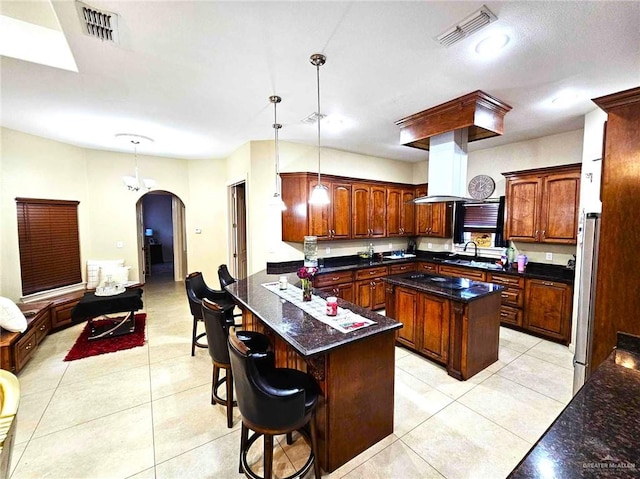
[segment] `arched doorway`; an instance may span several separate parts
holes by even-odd
[[[150,192],[142,196],[136,204],[138,231],[138,264],[140,277],[147,281],[160,278],[181,281],[185,276],[187,269],[185,207],[181,199],[171,192],[159,190]]]

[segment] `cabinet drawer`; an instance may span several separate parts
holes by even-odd
[[[36,340],[36,330],[33,329],[17,342],[14,351],[14,358],[16,370],[21,370],[26,363],[31,357],[36,348],[37,343]]]
[[[51,329],[51,320],[50,313],[48,310],[43,316],[43,317],[38,319],[34,327],[36,334],[36,341],[38,345],[44,338],[48,333]]]
[[[524,303],[524,291],[516,289],[509,288],[501,291],[501,303],[504,305],[508,305],[516,307],[522,307]]]
[[[478,281],[485,281],[486,276],[484,272],[479,271],[471,269],[448,266],[449,265],[439,265],[439,274],[455,277],[462,278],[466,278]]]
[[[500,313],[500,322],[515,325],[521,327],[523,323],[522,318],[522,310],[508,306],[502,305]]]
[[[339,272],[323,274],[316,277],[314,284],[315,287],[320,288],[333,285],[345,283],[353,281],[353,271],[339,271]]]
[[[434,263],[423,262],[419,262],[417,266],[417,270],[422,272],[426,272],[430,273],[435,274],[438,272],[438,265]]]
[[[61,304],[54,307],[52,311],[51,322],[51,327],[55,328],[67,325],[71,323],[71,313],[78,301],[77,300],[72,302]]]
[[[355,279],[360,280],[376,278],[387,275],[388,271],[386,266],[382,267],[371,268],[355,271]]]
[[[493,283],[498,284],[512,288],[517,288],[524,289],[524,278],[515,276],[503,275],[491,273],[488,277],[487,281]]]
[[[416,264],[414,263],[407,263],[403,264],[393,265],[389,266],[389,274],[394,275],[392,274],[397,274],[416,271]]]

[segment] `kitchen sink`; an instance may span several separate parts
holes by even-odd
[[[503,267],[499,265],[494,263],[464,259],[456,258],[458,259],[447,259],[442,261],[443,263],[457,265],[473,267],[490,270],[503,270]]]

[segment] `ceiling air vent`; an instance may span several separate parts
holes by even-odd
[[[111,12],[99,10],[81,2],[77,1],[76,7],[84,34],[105,41],[109,41],[115,43],[119,43],[118,26],[118,15]]]
[[[484,4],[481,8],[466,18],[436,37],[435,36],[435,41],[444,46],[448,47],[460,41],[494,21],[497,20],[497,16],[490,11]]]

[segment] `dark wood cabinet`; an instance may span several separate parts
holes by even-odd
[[[407,347],[422,355],[446,366],[449,375],[460,380],[466,380],[487,367],[498,359],[499,336],[499,317],[500,299],[498,294],[491,294],[467,303],[460,302],[437,295],[415,290],[409,287],[387,284],[386,291],[386,315],[403,323],[403,328],[398,331],[396,339],[398,343]]]
[[[572,288],[567,284],[536,279],[526,279],[525,286],[525,302],[524,327],[529,331],[559,340],[565,344],[569,343],[571,334]]]
[[[416,266],[416,271],[421,272],[425,272],[431,274],[437,274],[438,272],[438,264],[429,262],[419,261]]]
[[[355,302],[353,279],[353,271],[340,271],[340,272],[318,275],[314,280],[314,287],[321,291],[328,293],[350,302]]]
[[[343,183],[322,181],[323,185],[327,186],[329,195],[331,202],[327,205],[308,205],[309,213],[309,235],[316,236],[321,240],[332,239],[338,240],[351,238],[351,185]],[[313,178],[309,180],[309,197],[317,184],[317,178]]]
[[[453,203],[424,203],[415,205],[415,229],[416,235],[421,236],[448,238],[452,237]],[[416,191],[416,198],[427,194],[426,188],[418,188]]]
[[[385,285],[381,278],[388,274],[388,268],[385,266],[359,270],[355,272],[355,294],[356,298],[355,303],[360,306],[374,310],[385,308]]]
[[[430,295],[418,294],[418,317],[422,320],[419,324],[419,331],[420,335],[417,344],[417,350],[421,353],[443,363],[447,363],[449,347],[449,333],[450,301],[446,299]]]
[[[418,350],[418,329],[419,325],[418,304],[417,300],[418,296],[417,292],[408,288],[396,287],[394,292],[393,287],[391,290],[394,296],[393,300],[395,305],[394,311],[390,312],[389,304],[388,303],[386,313],[403,324],[403,328],[398,330],[397,341],[402,344],[414,350]]]
[[[490,273],[487,278],[487,282],[503,285],[506,289],[501,292],[501,315],[500,319],[502,324],[512,325],[519,327],[523,327],[523,313],[525,290],[525,278],[501,274]]]
[[[321,183],[328,188],[331,201],[328,205],[310,205],[308,201],[313,190],[317,183],[317,175],[310,173],[281,173],[282,185],[282,198],[287,208],[282,213],[282,241],[303,242],[306,235],[317,236],[320,241],[378,238],[415,235],[415,206],[412,202],[415,190],[413,185],[372,181],[322,174]],[[392,224],[391,232],[387,231],[387,220]],[[389,190],[393,191],[390,198],[387,194]]]
[[[608,114],[606,125],[606,135],[602,165],[601,197],[602,207],[597,276],[595,316],[593,338],[592,370],[608,357],[616,343],[617,331],[640,336],[640,322],[637,315],[640,310],[640,297],[637,286],[640,282],[640,260],[637,252],[640,235],[640,135],[640,86],[632,89],[597,98],[593,101]]]
[[[354,183],[352,186],[352,238],[381,238],[386,236],[386,189],[383,185],[379,185],[363,183]]]
[[[526,171],[503,173],[506,178],[506,190],[505,231],[506,237],[514,241],[565,244],[576,244],[577,238],[578,214],[581,164],[572,164]]]
[[[415,193],[413,189],[392,188],[387,188],[386,199],[386,228],[388,237],[405,236],[413,236],[415,232],[415,206],[412,201],[415,197]]]
[[[480,270],[469,268],[460,267],[448,265],[440,265],[438,269],[439,274],[442,275],[460,278],[464,278],[471,279],[477,281],[486,281],[486,273]]]
[[[14,373],[18,373],[32,357],[38,346],[45,338],[51,328],[50,308],[51,302],[48,301],[25,304],[24,303],[17,305],[27,318],[27,330],[23,333],[0,330],[0,367]]]

